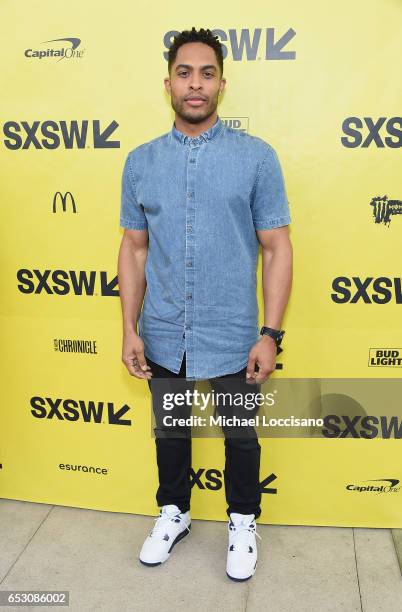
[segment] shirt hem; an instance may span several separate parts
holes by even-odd
[[[278,227],[289,225],[291,222],[291,218],[289,217],[281,217],[281,218],[265,221],[254,221],[254,226],[256,230],[272,229]]]

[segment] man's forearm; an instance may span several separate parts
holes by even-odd
[[[120,247],[118,259],[118,280],[124,330],[129,331],[136,331],[137,327],[137,323],[140,313],[146,288],[145,265],[148,250],[148,246],[135,244],[130,240],[123,237]]]
[[[262,247],[262,276],[264,307],[264,326],[270,327],[276,329],[280,329],[283,317],[289,298],[291,289],[292,281],[293,259],[292,246],[288,239],[279,244],[273,249]]]

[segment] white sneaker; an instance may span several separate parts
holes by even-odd
[[[162,506],[159,516],[154,519],[156,523],[144,542],[138,559],[144,564],[150,566],[159,565],[168,559],[171,551],[175,544],[188,534],[191,528],[190,512],[181,513],[179,508],[173,504]]]
[[[229,544],[228,544],[226,572],[229,578],[236,581],[242,581],[247,580],[252,577],[255,572],[257,561],[257,549],[255,536],[262,538],[256,532],[256,525],[254,521],[255,514],[246,515],[235,513],[230,513],[230,518],[228,522]]]

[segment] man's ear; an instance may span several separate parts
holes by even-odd
[[[171,93],[170,77],[166,77],[164,80],[165,89],[170,96]]]

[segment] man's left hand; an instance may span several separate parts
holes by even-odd
[[[269,376],[275,369],[276,365],[277,349],[275,341],[271,336],[263,335],[252,348],[249,353],[249,358],[247,366],[246,378],[246,382],[252,384],[260,384],[266,381]],[[256,363],[259,368],[258,372],[255,371]]]

